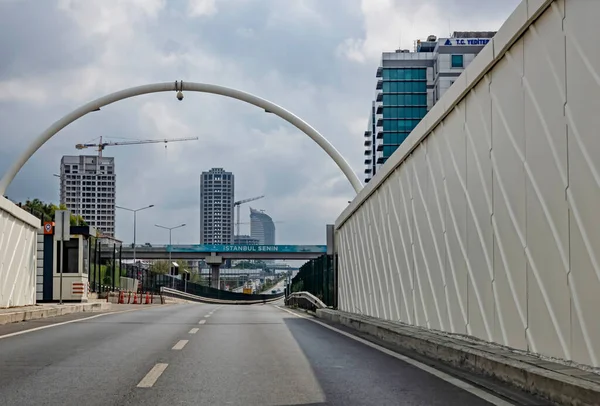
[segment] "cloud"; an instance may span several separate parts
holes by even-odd
[[[217,13],[217,8],[215,0],[189,0],[188,7],[189,12],[192,17],[211,16]]]
[[[361,0],[361,10],[364,17],[364,35],[357,37],[349,37],[339,44],[336,54],[355,62],[364,63],[368,61],[376,61],[380,59],[382,50],[390,52],[400,48],[414,50],[414,41],[418,39],[424,39],[431,34],[443,37],[449,36],[452,31],[493,31],[498,30],[506,17],[516,6],[521,0],[489,1],[485,2],[469,0],[433,0],[416,2],[411,0]]]
[[[233,0],[172,2],[164,0],[25,0],[0,2],[0,173],[4,172],[28,143],[55,121],[86,102],[124,88],[156,82],[193,81],[224,85],[259,95],[293,112],[321,132],[347,159],[362,179],[364,138],[375,82],[374,74],[381,52],[396,49],[402,32],[402,45],[407,48],[419,36],[447,31],[448,19],[456,29],[497,28],[515,0],[496,0],[482,3],[437,1],[333,0]],[[165,243],[167,237],[154,223],[189,224],[173,236],[180,243],[199,242],[199,174],[213,167],[222,167],[236,174],[236,198],[266,195],[254,207],[266,210],[277,222],[278,243],[325,243],[325,224],[333,223],[355,192],[332,160],[309,138],[287,122],[256,107],[220,96],[187,92],[180,103],[171,92],[141,96],[111,104],[71,124],[42,147],[24,167],[7,192],[15,201],[33,197],[58,201],[58,182],[51,176],[58,171],[61,155],[80,153],[73,146],[102,137],[107,140],[198,137],[198,141],[107,147],[103,154],[116,157],[117,204],[130,208],[154,203],[155,207],[138,215],[138,242]],[[117,212],[117,237],[129,242],[133,238],[131,213]],[[244,207],[242,220],[248,221],[248,209]]]

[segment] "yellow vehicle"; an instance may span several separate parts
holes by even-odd
[[[252,294],[253,289],[250,287],[244,287],[243,289],[243,293],[246,294]]]

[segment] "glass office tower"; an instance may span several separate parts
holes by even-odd
[[[426,41],[416,41],[414,51],[404,49],[383,53],[381,63],[377,70],[377,79],[375,106],[375,119],[370,113],[368,129],[365,133],[365,182],[369,182],[376,172],[399,147],[432,107],[436,103],[493,36],[496,32],[454,32],[450,38],[437,38],[433,35],[428,37]]]

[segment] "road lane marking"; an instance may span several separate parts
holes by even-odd
[[[190,340],[179,340],[172,348],[172,350],[182,350],[188,342]]]
[[[420,362],[416,360],[388,349],[372,342],[339,329],[308,316],[301,315],[279,306],[273,306],[297,317],[305,319],[317,324],[370,347],[404,362],[414,366],[439,378],[482,399],[496,406],[515,406],[514,404],[504,400],[466,382]]]
[[[206,320],[200,320],[198,324],[205,324],[206,322]]]
[[[196,334],[199,330],[199,328],[192,328],[189,332],[189,334]]]
[[[11,333],[0,336],[0,339],[21,335],[26,333],[33,332],[50,328],[64,325],[88,320],[110,315],[112,315],[130,312],[144,310],[150,308],[159,307],[157,306],[148,306],[147,308],[131,309],[113,312],[104,313],[91,316],[74,320],[67,321],[29,329]],[[52,318],[46,318],[44,319],[36,319],[39,320],[47,320]],[[69,314],[75,314],[74,312]]]
[[[138,384],[137,387],[142,388],[149,388],[153,386],[169,365],[165,363],[159,363],[154,366]]]
[[[211,316],[212,315],[208,314],[203,317],[207,318],[210,318]]]

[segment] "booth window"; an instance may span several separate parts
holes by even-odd
[[[65,263],[66,266],[63,269],[63,273],[79,273],[79,251],[79,239],[72,239],[69,241],[64,242],[64,253],[63,258],[66,262]]]

